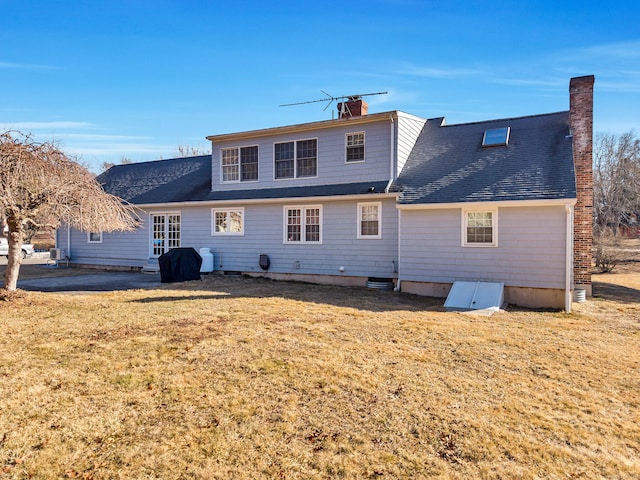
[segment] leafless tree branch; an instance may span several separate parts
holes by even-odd
[[[125,203],[119,198],[105,192],[89,170],[68,157],[54,144],[36,142],[31,135],[15,132],[0,133],[0,209],[9,229],[9,262],[5,275],[5,290],[15,289],[20,265],[20,250],[26,226],[58,228],[62,223],[83,231],[128,231],[136,228],[139,221],[133,206]]]

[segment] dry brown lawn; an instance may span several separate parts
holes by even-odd
[[[160,289],[79,295],[24,293],[0,303],[0,478],[159,479],[271,478],[280,479],[365,478],[640,479],[640,285],[637,264],[629,263],[629,271],[594,277],[596,298],[575,306],[573,314],[514,309],[488,318],[443,312],[441,300],[356,289],[212,276],[201,282],[169,285]]]

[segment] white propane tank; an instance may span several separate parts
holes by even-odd
[[[214,256],[209,248],[200,248],[199,253],[202,258],[202,262],[200,270],[201,273],[208,273],[214,271]]]

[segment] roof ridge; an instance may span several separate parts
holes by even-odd
[[[470,122],[451,124],[442,125],[443,128],[450,127],[466,126],[493,123],[518,120],[531,118],[552,116],[562,114],[568,114],[569,110],[568,110],[539,114],[526,115],[514,117],[509,117],[498,119]],[[429,120],[438,120],[445,117],[438,117]]]
[[[185,160],[201,159],[211,157],[210,152],[209,154],[188,156],[184,157],[165,158],[135,162],[117,164],[112,167],[123,167],[135,165],[140,165],[172,161]]]

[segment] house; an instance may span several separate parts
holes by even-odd
[[[140,207],[144,213],[141,227],[135,233],[84,233],[70,229],[58,230],[57,244],[75,264],[141,269],[157,263],[157,256],[176,246],[212,249],[215,270],[318,283],[364,286],[369,279],[393,280],[398,291],[445,297],[455,280],[497,281],[505,284],[505,300],[516,305],[570,309],[573,289],[582,287],[590,295],[592,186],[591,175],[593,75],[570,80],[570,111],[448,126],[444,118],[425,119],[400,111],[369,114],[363,98],[353,98],[341,105],[338,119],[206,137],[212,142],[212,155],[114,166],[98,178],[106,190]]]

